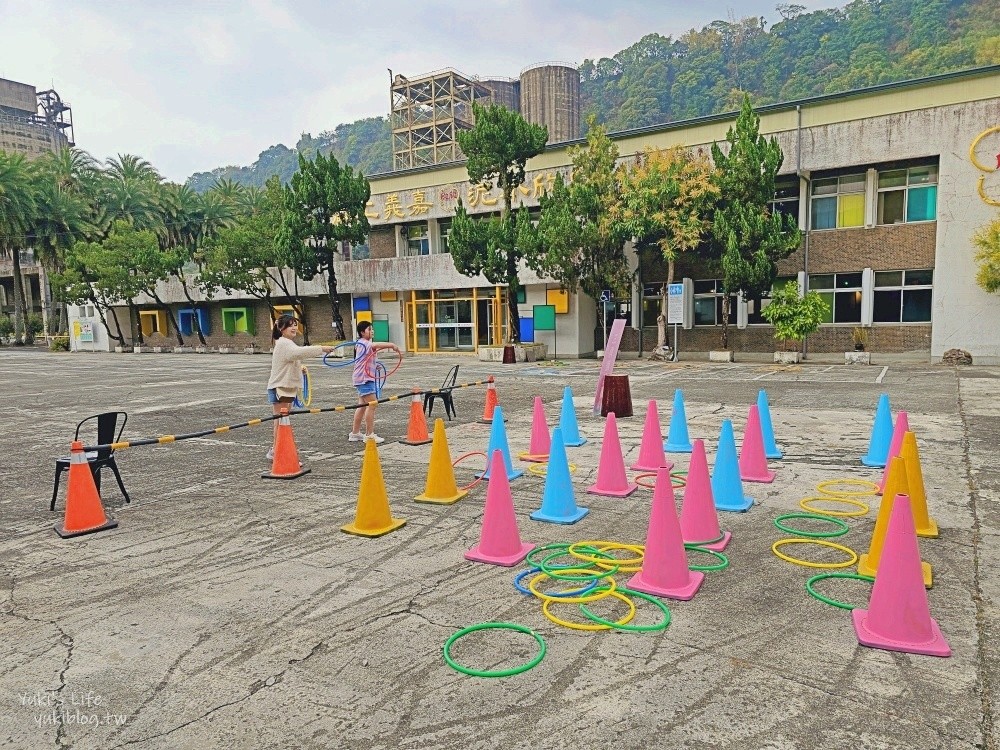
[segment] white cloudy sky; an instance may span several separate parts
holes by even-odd
[[[450,66],[470,75],[516,77],[524,66],[545,61],[579,62],[610,56],[652,32],[675,36],[729,16],[761,15],[771,24],[779,20],[774,0],[503,0],[458,3],[439,0],[371,0],[348,3],[307,0],[0,0],[0,76],[44,88],[53,86],[73,109],[77,145],[102,159],[120,152],[138,154],[150,160],[169,180],[182,181],[192,173],[228,164],[250,165],[260,151],[278,142],[293,147],[301,132],[317,133],[360,118],[388,113],[388,69],[411,76]],[[810,10],[843,6],[846,0],[794,0]]]

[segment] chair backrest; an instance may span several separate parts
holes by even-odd
[[[442,385],[442,388],[451,388],[456,384],[459,367],[457,364],[451,368],[446,376]]]
[[[127,412],[113,411],[90,416],[81,421],[76,427],[76,439],[79,440],[81,429],[86,423],[96,420],[97,424],[97,443],[103,445],[119,442],[127,421]],[[109,448],[99,449],[97,458],[101,459],[109,457],[113,451]]]

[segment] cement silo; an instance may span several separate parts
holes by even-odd
[[[549,144],[579,139],[581,127],[580,73],[576,67],[567,63],[542,63],[525,69],[520,73],[520,112],[527,121],[548,127]]]
[[[500,77],[493,77],[482,79],[478,82],[491,91],[491,102],[500,104],[515,112],[520,112],[520,97],[521,87],[520,82],[516,79]]]

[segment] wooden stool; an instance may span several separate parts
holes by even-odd
[[[608,413],[615,412],[616,418],[633,417],[633,411],[628,374],[616,375],[609,374],[605,377],[602,395],[601,416],[606,417]]]

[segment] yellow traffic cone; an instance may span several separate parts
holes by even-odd
[[[939,537],[939,530],[935,521],[929,517],[926,494],[916,439],[913,432],[904,433],[900,454],[906,465],[907,482],[909,487],[912,511],[918,537],[935,538]]]
[[[859,574],[873,577],[877,575],[895,495],[909,495],[905,460],[898,456],[890,459],[885,487],[868,553],[860,555],[857,568]],[[921,562],[922,578],[926,588],[930,588],[933,582],[931,565],[926,562]]]
[[[459,490],[457,486],[443,419],[439,418],[435,420],[433,440],[424,493],[415,497],[416,502],[439,504],[452,504],[468,494],[468,490]]]
[[[347,533],[367,537],[379,537],[402,527],[407,521],[392,518],[377,449],[373,440],[367,440],[365,447],[355,519],[353,523],[342,526],[341,530]]]

